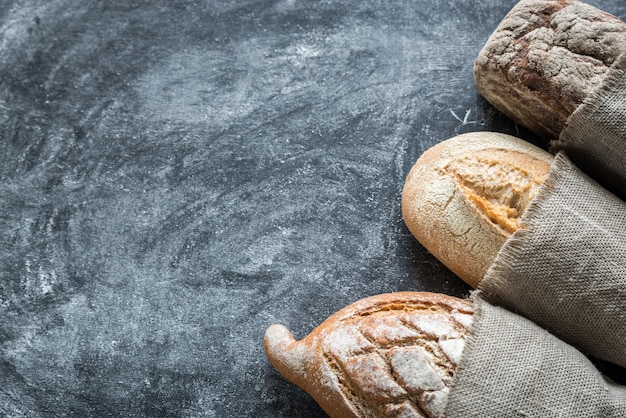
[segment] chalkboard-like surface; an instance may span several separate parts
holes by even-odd
[[[362,297],[401,290],[425,290],[463,296],[470,290],[412,239],[401,219],[400,195],[406,173],[420,154],[435,143],[465,131],[490,130],[515,134],[539,143],[477,96],[472,81],[472,65],[478,50],[515,1],[379,1],[131,1],[7,0],[0,3],[0,379],[0,415],[11,417],[323,417],[315,402],[273,370],[263,355],[262,336],[268,324],[283,323],[301,338],[333,312]],[[624,19],[626,6],[617,0],[592,3]]]

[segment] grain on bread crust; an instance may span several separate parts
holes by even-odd
[[[265,351],[272,365],[290,381],[307,391],[331,417],[341,418],[362,417],[442,417],[451,380],[462,352],[465,337],[472,322],[473,308],[471,301],[440,294],[421,292],[396,292],[363,299],[335,313],[303,339],[296,342],[288,330],[280,325],[272,325],[265,333]]]
[[[444,264],[472,287],[476,287],[506,240],[517,229],[519,220],[545,178],[553,158],[551,154],[523,140],[504,134],[489,132],[475,132],[457,136],[442,142],[429,149],[417,161],[406,178],[402,196],[402,214],[407,227],[419,242]]]
[[[495,107],[535,133],[549,140],[557,139],[568,118],[590,93],[602,83],[610,66],[626,49],[626,24],[616,17],[587,4],[571,0],[521,0],[507,15],[492,34],[479,54],[474,67],[475,84],[478,91]]]

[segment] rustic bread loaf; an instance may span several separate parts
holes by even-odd
[[[370,297],[359,301],[335,313],[302,340],[297,341],[283,325],[273,325],[267,329],[265,336],[265,351],[272,365],[290,381],[307,391],[331,417],[340,418],[361,417],[441,417],[446,403],[449,385],[461,356],[466,335],[472,322],[473,309],[471,301],[439,294],[420,292],[399,292]]]
[[[523,140],[504,134],[489,132],[476,132],[460,135],[442,142],[427,150],[417,161],[407,176],[402,195],[402,214],[408,228],[421,244],[456,274],[473,287],[477,286],[507,238],[517,229],[519,219],[547,175],[553,156],[547,152]]]
[[[475,83],[478,91],[495,107],[520,124],[548,140],[556,139],[571,114],[604,79],[608,69],[620,54],[626,52],[626,23],[611,15],[589,5],[574,0],[521,0],[502,21],[488,40],[478,56],[474,66]]]

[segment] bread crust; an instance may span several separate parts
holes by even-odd
[[[505,241],[517,228],[519,219],[547,175],[553,156],[547,152],[521,139],[508,135],[490,132],[474,132],[453,137],[436,145],[425,152],[417,161],[406,178],[402,195],[402,214],[407,227],[419,242],[452,271],[473,287],[477,287]]]
[[[471,325],[473,310],[471,301],[440,294],[424,292],[397,292],[365,298],[335,313],[303,339],[297,342],[288,330],[280,325],[272,325],[267,329],[264,340],[266,354],[271,363],[283,376],[309,393],[330,417],[343,418],[357,417],[430,416],[441,416],[447,394],[447,388],[460,356],[463,340]]]
[[[557,139],[568,118],[590,93],[602,83],[609,68],[622,53],[626,52],[626,23],[613,16],[585,3],[569,0],[521,0],[505,17],[490,37],[476,59],[474,70],[476,88],[493,106],[535,133],[549,140]]]

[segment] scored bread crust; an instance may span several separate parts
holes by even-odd
[[[626,52],[626,24],[614,16],[582,2],[571,0],[521,0],[504,18],[490,37],[478,55],[474,68],[475,84],[478,91],[495,107],[520,124],[548,140],[557,139],[568,118],[574,111],[604,80],[609,68],[622,53]]]
[[[367,417],[442,417],[451,380],[461,355],[465,337],[472,323],[473,307],[471,300],[427,292],[397,292],[369,297],[354,303],[335,313],[303,339],[298,342],[283,325],[272,325],[266,331],[264,341],[266,354],[271,363],[283,376],[309,393],[331,418]]]
[[[521,139],[505,134],[490,132],[474,132],[453,137],[430,148],[418,159],[407,176],[402,195],[402,215],[409,230],[418,241],[445,265],[467,283],[476,288],[504,243],[517,228],[519,219],[547,175],[553,156],[547,152]]]

